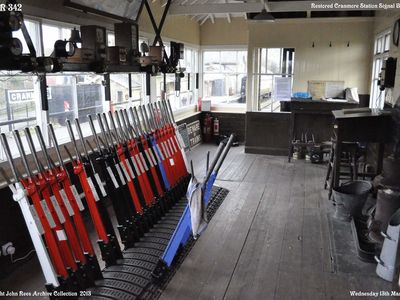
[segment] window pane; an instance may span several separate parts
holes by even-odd
[[[13,157],[20,156],[11,132],[16,129],[22,130],[26,127],[31,127],[37,125],[36,103],[40,103],[39,83],[36,76],[17,76],[0,76],[0,132],[6,133],[10,146]],[[25,140],[23,131],[21,131],[22,140],[24,144],[25,152],[30,153],[28,145]],[[0,144],[0,159],[5,160],[5,154]]]
[[[235,51],[224,51],[222,52],[221,53],[221,63],[222,71],[228,73],[235,73],[237,70],[237,52]]]
[[[112,74],[110,75],[111,97],[111,101],[112,109],[114,110],[129,107],[130,102],[129,95],[129,79],[128,74]]]
[[[267,73],[267,67],[266,69],[267,63],[267,50],[266,48],[262,48],[261,50],[260,48],[260,70],[259,72],[264,74]]]
[[[240,73],[247,73],[247,51],[238,51],[237,56],[237,72]]]
[[[383,52],[383,37],[379,37],[377,40],[376,44],[376,48],[375,53],[378,54]]]
[[[270,48],[268,49],[267,62],[267,73],[270,74],[277,74],[281,73],[281,52],[282,52],[280,48]]]
[[[144,87],[144,83],[145,77],[144,79],[145,74],[140,74],[134,73],[136,74],[131,74],[132,95],[131,101],[133,106],[139,105],[142,104],[147,104],[145,103],[144,102],[145,98]]]
[[[40,36],[39,23],[34,21],[25,20],[25,23],[26,27],[31,39],[36,51],[36,55],[41,55]],[[29,51],[29,50],[24,37],[21,30],[12,33],[13,37],[18,38],[21,42],[23,46],[23,53],[28,55]]]
[[[246,85],[247,59],[247,51],[237,51],[228,50],[224,51],[208,51],[204,52],[204,61],[203,88],[203,98],[212,100],[213,104],[224,104],[245,103]],[[220,59],[220,63],[217,63],[218,59]]]
[[[273,80],[273,76],[271,75],[260,75],[259,84],[259,106],[260,110],[266,110],[270,111],[270,110],[272,106],[272,100]]]
[[[380,58],[376,58],[378,59],[375,59],[375,69],[374,78],[378,78],[379,76],[379,74],[381,71],[382,60]]]
[[[55,41],[60,39],[61,37],[60,29],[58,27],[49,25],[43,25],[42,27],[43,35],[45,38],[43,40],[44,51],[44,55],[47,56],[51,55],[54,49],[54,45]]]
[[[107,33],[107,44],[110,48],[111,47],[115,46],[115,37],[114,33]],[[141,40],[139,43],[139,47],[141,42]]]
[[[95,75],[49,75],[47,78],[49,106],[49,121],[53,124],[59,143],[70,141],[66,125],[66,119],[72,120],[77,117],[80,122],[84,137],[92,134],[88,121],[88,115],[94,115],[103,112],[104,98],[104,89],[101,82],[103,76]]]
[[[214,51],[205,51],[203,56],[204,62],[204,69],[203,67],[204,72],[221,72],[222,70],[220,62],[220,52]]]
[[[61,40],[69,40],[71,36],[71,30],[74,28],[72,27],[65,27],[61,28]]]
[[[384,50],[385,52],[390,50],[390,44],[391,38],[391,34],[387,34],[385,35]]]

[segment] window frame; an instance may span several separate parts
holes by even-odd
[[[198,66],[199,68],[199,96],[204,100],[204,52],[209,51],[242,51],[246,52],[246,67],[244,73],[234,73],[237,74],[245,74],[248,81],[248,69],[249,57],[248,53],[249,51],[246,45],[209,45],[201,47],[198,60],[199,60]],[[245,112],[246,110],[248,100],[247,93],[247,83],[246,86],[246,103],[211,103],[211,111],[238,112]],[[228,73],[222,73],[225,74],[230,74]]]
[[[254,70],[257,71],[252,73],[253,83],[253,93],[252,97],[255,102],[256,111],[263,112],[268,112],[275,113],[280,112],[273,110],[273,106],[271,103],[271,110],[267,111],[260,107],[260,90],[261,82],[260,78],[263,76],[272,76],[272,82],[271,99],[273,99],[273,82],[275,77],[292,77],[292,88],[295,74],[295,57],[296,49],[293,47],[258,47],[254,49],[255,62],[255,66]],[[268,49],[280,49],[280,60],[279,64],[281,72],[276,73],[275,72],[269,73],[267,69],[268,63]],[[287,64],[291,70],[292,73],[282,72],[285,68],[286,71],[286,66],[283,68],[282,62],[284,55],[285,50],[292,53],[292,60],[287,62]],[[263,63],[262,54],[263,50],[266,50],[265,65],[265,72],[262,72],[262,61]]]
[[[390,28],[376,34],[374,40],[372,64],[371,89],[370,87],[370,108],[383,108],[385,100],[386,95],[385,91],[380,91],[379,86],[377,85],[379,78],[380,71],[384,60],[388,58],[392,41],[391,36],[391,30]],[[386,47],[386,42],[389,41],[388,47]],[[381,49],[378,49],[379,45],[381,46]]]

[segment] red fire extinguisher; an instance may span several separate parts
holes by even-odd
[[[203,136],[204,142],[210,142],[212,138],[212,119],[211,115],[207,113],[204,118],[203,121]]]
[[[213,135],[215,136],[219,136],[219,120],[215,117],[213,121]]]

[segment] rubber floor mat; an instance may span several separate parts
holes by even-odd
[[[154,282],[151,275],[164,251],[165,250],[172,235],[186,206],[186,200],[184,199],[179,201],[142,237],[132,248],[124,249],[123,254],[124,258],[117,261],[117,265],[106,267],[103,271],[103,279],[96,282],[96,286],[88,290],[92,294],[91,299],[113,299],[118,300],[133,299],[158,299],[161,294],[195,243],[192,236],[183,250],[176,257],[170,269],[161,282]],[[208,216],[210,220],[222,202],[228,194],[228,190],[213,186],[212,192],[207,210]]]

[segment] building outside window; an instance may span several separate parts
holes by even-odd
[[[66,126],[66,120],[74,121],[75,117],[79,119],[84,136],[88,136],[92,134],[88,121],[88,115],[93,115],[107,111],[104,92],[104,87],[102,83],[103,76],[95,74],[68,74],[66,75],[47,75],[47,83],[48,87],[47,91],[49,107],[48,116],[49,122],[53,124],[59,143],[67,142],[71,140]]]
[[[377,35],[375,40],[374,49],[374,53],[372,75],[371,87],[370,108],[383,108],[385,96],[385,91],[380,91],[378,84],[380,72],[382,67],[383,61],[389,57],[391,34],[390,30],[384,32]]]
[[[246,100],[247,62],[247,51],[241,50],[205,50],[203,53],[203,100],[211,100],[213,105],[217,104],[244,104]]]
[[[145,82],[145,74],[133,73],[131,75],[131,98],[129,95],[129,74],[110,74],[111,94],[111,110],[123,109],[144,104],[147,103],[144,90]]]
[[[289,77],[293,78],[294,74],[294,56],[295,50],[292,48],[261,48],[257,50],[258,60],[258,72],[253,76],[256,83],[256,97],[258,100],[258,110],[261,111],[275,112],[280,111],[280,101],[276,98],[275,84],[276,78]]]

